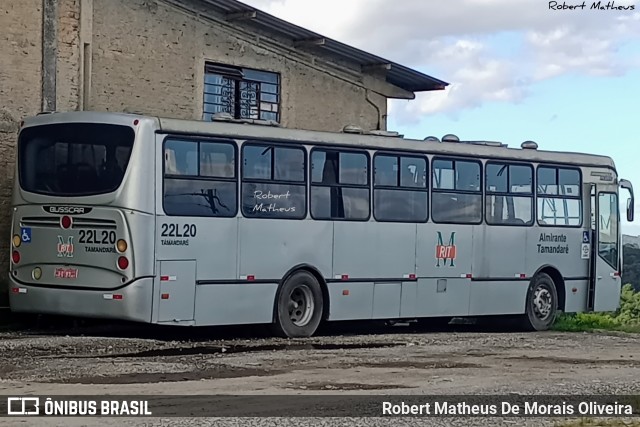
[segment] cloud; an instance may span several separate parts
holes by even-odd
[[[400,122],[414,122],[424,115],[438,113],[456,114],[466,109],[476,108],[488,102],[520,102],[529,95],[531,84],[570,73],[597,76],[617,76],[640,64],[640,57],[617,54],[625,44],[640,43],[640,5],[631,0],[615,0],[616,7],[634,5],[634,11],[590,10],[592,2],[586,1],[584,10],[551,10],[547,1],[533,0],[462,0],[435,3],[422,0],[404,0],[393,3],[383,0],[244,0],[250,4],[279,17],[325,35],[409,66],[451,83],[445,91],[418,94],[412,102],[395,101],[389,106]],[[583,4],[576,0],[564,1],[565,5]]]

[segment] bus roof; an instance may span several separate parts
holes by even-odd
[[[343,146],[358,148],[394,151],[395,150],[455,156],[463,156],[496,159],[505,159],[526,161],[569,164],[587,166],[605,167],[615,169],[614,161],[609,156],[582,153],[542,150],[527,148],[510,148],[503,144],[478,141],[445,142],[409,139],[398,136],[391,136],[291,129],[274,126],[217,121],[211,122],[159,117],[124,113],[98,112],[65,112],[62,113],[43,114],[25,119],[25,126],[69,122],[90,122],[130,124],[136,119],[153,122],[158,132],[223,137],[241,139],[243,138]]]

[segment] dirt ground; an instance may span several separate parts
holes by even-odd
[[[426,330],[409,327],[362,329],[361,325],[330,329],[314,339],[292,340],[271,338],[255,328],[203,329],[173,329],[124,325],[94,325],[77,328],[10,330],[0,333],[0,395],[117,394],[191,395],[200,394],[348,394],[431,395],[485,394],[637,394],[640,390],[640,341],[636,335],[593,333],[511,333],[486,331],[465,327],[449,327],[442,330]],[[307,419],[145,419],[32,419],[0,418],[0,425],[289,425],[376,425],[557,425],[562,419],[529,419],[451,418],[439,420],[431,418]]]

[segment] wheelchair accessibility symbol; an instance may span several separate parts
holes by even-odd
[[[31,228],[28,228],[24,227],[22,228],[21,229],[21,239],[23,243],[30,243],[32,239],[31,238]]]

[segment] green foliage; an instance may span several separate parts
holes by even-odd
[[[622,281],[627,284],[622,288],[620,309],[614,313],[586,313],[564,314],[559,317],[554,326],[554,330],[568,331],[613,330],[631,332],[640,332],[640,248],[626,244],[623,249],[623,262]]]
[[[581,331],[604,330],[611,330],[640,333],[640,292],[635,292],[631,284],[627,284],[623,286],[621,294],[621,302],[619,310],[614,313],[594,313],[590,312],[584,313],[566,314],[560,315],[554,326],[555,330],[572,332]]]
[[[636,291],[640,293],[640,248],[626,244],[623,249],[623,260],[622,283],[630,283]]]
[[[616,314],[616,317],[621,324],[631,324],[640,322],[640,292],[635,292],[631,284],[625,284],[622,289],[620,308]]]

